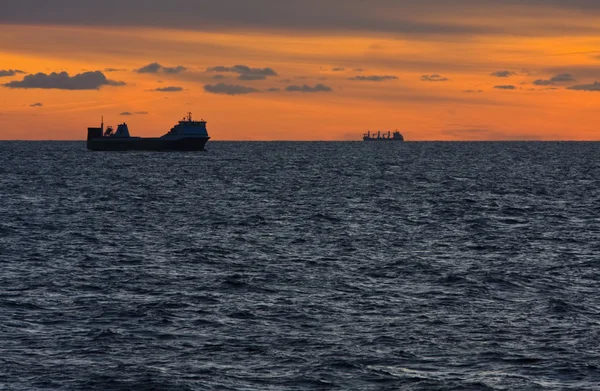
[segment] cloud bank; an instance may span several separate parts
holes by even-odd
[[[543,34],[560,35],[587,30],[574,20],[560,24],[560,29],[556,28],[556,24],[543,24],[544,16],[576,14],[600,17],[600,3],[594,0],[507,0],[500,2],[493,0],[458,0],[451,2],[444,0],[405,0],[401,1],[383,0],[311,0],[282,2],[278,0],[224,0],[217,2],[206,0],[174,0],[170,1],[152,0],[104,1],[92,6],[82,0],[53,0],[51,6],[41,6],[39,0],[6,1],[0,14],[0,23],[21,24],[78,25],[85,21],[86,25],[107,26],[138,26],[186,29],[229,31],[233,28],[245,27],[267,29],[282,29],[312,31],[366,31],[405,34],[479,34],[488,33],[499,34],[531,32],[536,29]],[[483,15],[496,15],[498,23],[472,23],[466,16]],[[525,21],[511,20],[516,6],[523,15],[531,14],[537,16],[533,24],[529,18]],[[202,23],[198,24],[198,15],[202,15]]]
[[[11,88],[34,89],[51,89],[74,90],[96,90],[103,86],[122,86],[127,84],[121,81],[108,80],[105,75],[100,71],[80,73],[71,77],[67,72],[53,73],[49,74],[41,73],[26,75],[22,81],[14,81],[4,84],[5,87]]]

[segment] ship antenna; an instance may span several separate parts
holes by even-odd
[[[189,122],[192,122],[192,113],[190,112],[188,112],[188,118]]]
[[[103,115],[101,117],[101,127],[103,133],[104,129]]]

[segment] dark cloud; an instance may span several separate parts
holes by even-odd
[[[421,76],[421,81],[436,82],[438,82],[449,81],[450,79],[443,77],[438,74],[433,74],[429,75],[425,75]]]
[[[151,63],[147,65],[136,70],[135,71],[135,72],[140,73],[158,73],[163,68],[161,64],[154,62],[156,63]]]
[[[318,84],[313,87],[305,84],[303,85],[291,85],[285,88],[285,91],[290,92],[314,93],[321,92],[330,92],[334,90],[330,87],[323,84]]]
[[[126,84],[125,82],[109,80],[101,71],[95,71],[91,72],[85,72],[71,77],[67,72],[55,73],[48,74],[40,73],[25,76],[22,81],[13,81],[3,85],[10,88],[16,88],[33,89],[31,88],[48,89],[79,90],[94,90],[106,85],[111,86],[122,86]]]
[[[517,74],[518,73],[506,70],[501,70],[503,71],[497,71],[492,73],[491,76],[504,78],[512,76]]]
[[[279,92],[282,90],[279,88],[268,88],[268,89],[264,91],[268,92]]]
[[[480,93],[484,91],[482,90],[474,90],[470,89],[468,90],[463,90],[464,93]]]
[[[145,115],[149,113],[146,111],[140,111],[134,112],[124,111],[126,112],[122,112],[118,115],[122,116],[126,116],[141,115]]]
[[[559,35],[563,36],[573,31],[599,30],[580,23],[580,18],[571,18],[573,14],[590,17],[600,16],[600,3],[596,0],[507,0],[500,2],[493,0],[458,0],[451,2],[444,0],[368,0],[311,0],[282,2],[278,0],[222,0],[217,2],[210,0],[130,0],[126,1],[108,0],[90,6],[88,2],[77,0],[53,0],[50,6],[40,6],[40,0],[21,0],[17,1],[3,1],[0,24],[94,25],[99,26],[146,26],[156,28],[168,28],[229,31],[241,27],[253,29],[285,29],[305,31],[353,31],[382,32],[400,34],[480,34],[484,33],[511,34],[531,33]],[[497,23],[476,23],[468,16],[481,15],[496,15]],[[523,21],[513,18],[515,6],[524,16],[536,16]],[[557,18],[564,17],[557,22],[548,22],[544,16]],[[198,15],[202,15],[202,23],[198,23]]]
[[[183,66],[179,65],[180,66],[172,67],[163,67],[163,72],[169,74],[177,74],[187,70],[187,68]]]
[[[209,93],[217,94],[236,95],[240,95],[260,92],[257,88],[250,87],[239,85],[234,85],[221,83],[214,85],[208,84],[204,86],[204,90]]]
[[[585,91],[589,91],[600,92],[600,82],[596,81],[594,83],[590,84],[584,84],[567,87],[567,89],[572,90]]]
[[[147,65],[134,71],[137,73],[148,73],[155,74],[159,73],[172,74],[178,74],[187,70],[187,68],[181,65],[174,67],[166,67],[156,62]]]
[[[0,70],[0,77],[5,77],[14,76],[17,74],[24,74],[25,72],[20,70],[16,70],[11,69],[7,70]]]
[[[539,79],[534,81],[533,84],[536,85],[541,86],[552,85],[556,83],[567,82],[571,82],[577,80],[570,74],[566,73],[562,73],[555,76],[549,79]]]
[[[372,0],[367,3],[361,0],[307,0],[282,3],[278,0],[254,0],[251,4],[244,0],[223,0],[216,2],[209,0],[131,0],[125,1],[107,0],[92,8],[80,0],[53,0],[52,7],[41,7],[38,0],[20,0],[1,6],[0,23],[62,24],[79,25],[84,21],[88,25],[111,26],[109,25],[159,27],[185,29],[199,29],[198,15],[203,15],[201,30],[217,29],[228,30],[239,26],[279,29],[283,28],[295,30],[341,30],[376,31],[406,33],[474,33],[489,30],[487,26],[482,27],[445,22],[418,22],[406,12],[422,3],[417,0],[408,0],[399,5],[389,0]],[[387,15],[406,15],[402,18],[388,18]],[[441,0],[434,0],[440,5],[447,5]],[[382,9],[389,10],[383,14],[376,11]],[[119,12],[109,12],[117,8]]]
[[[36,102],[38,103],[31,104],[30,107],[41,107],[44,105],[40,102]]]
[[[513,85],[497,85],[492,88],[499,89],[510,90],[514,90],[517,88]]]
[[[349,80],[368,81],[374,81],[376,82],[388,80],[394,80],[399,78],[397,76],[389,75],[374,75],[368,76],[360,75],[353,77],[349,78]]]
[[[227,76],[220,74],[216,74],[218,75],[214,75],[212,78],[216,80],[225,79],[226,77]]]
[[[126,69],[112,68],[106,68],[105,67],[104,72],[110,73],[108,72],[113,72],[126,71]]]
[[[341,67],[335,67],[337,68],[332,68],[333,73],[334,72],[338,72],[345,71],[345,68]]]
[[[277,72],[276,72],[271,68],[252,68],[248,66],[244,65],[235,65],[231,67],[223,66],[208,67],[205,72],[219,72],[236,73],[239,75],[238,78],[240,80],[250,81],[255,80],[263,80],[270,76],[278,76]]]
[[[170,86],[166,87],[163,87],[157,88],[151,91],[160,92],[179,92],[183,91],[183,88],[178,86]]]

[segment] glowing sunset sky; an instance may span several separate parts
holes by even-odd
[[[112,125],[126,121],[134,135],[157,136],[164,133],[189,111],[206,120],[212,140],[358,140],[367,129],[400,129],[408,140],[600,140],[600,2],[596,0],[522,0],[518,1],[448,0],[222,0],[215,2],[200,0],[107,0],[99,2],[76,0],[22,0],[0,5],[0,139],[85,139],[86,127],[98,125],[101,114]]]

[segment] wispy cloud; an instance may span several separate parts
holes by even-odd
[[[364,75],[360,75],[349,78],[349,80],[366,81],[372,81],[377,82],[389,80],[394,80],[398,79],[398,77],[393,75],[372,75],[368,76]]]
[[[178,86],[169,86],[167,87],[160,87],[153,90],[151,91],[160,92],[179,92],[183,91],[183,88]]]
[[[29,105],[31,107],[42,107],[43,105],[43,103],[39,102]]]
[[[497,85],[492,88],[498,89],[509,90],[514,90],[517,88],[513,85]]]
[[[549,79],[539,79],[534,81],[533,84],[536,85],[541,86],[552,85],[556,83],[567,82],[571,82],[577,80],[570,74],[566,73],[562,73],[555,76]]]
[[[209,93],[216,94],[237,95],[241,95],[261,92],[258,89],[241,85],[236,85],[221,83],[217,84],[210,84],[204,85],[204,90]]]
[[[449,81],[450,79],[443,77],[438,74],[433,74],[429,75],[425,75],[421,76],[421,81],[432,82],[440,82]]]
[[[502,70],[498,71],[491,73],[491,76],[502,78],[506,78],[517,74],[517,73],[512,71],[506,70]]]
[[[291,92],[311,93],[324,92],[330,92],[334,90],[330,87],[323,84],[318,84],[314,86],[310,86],[305,84],[303,85],[291,85],[286,87],[284,91]]]

